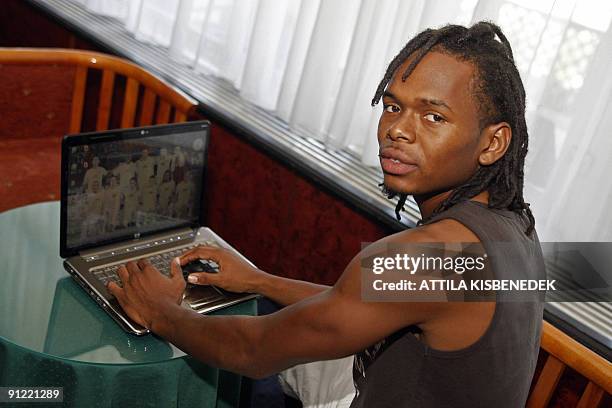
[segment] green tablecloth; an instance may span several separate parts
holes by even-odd
[[[174,346],[153,335],[138,337],[125,333],[63,270],[62,261],[59,257],[59,204],[54,202],[37,204],[0,213],[0,234],[3,240],[0,251],[3,266],[0,275],[0,386],[27,387],[64,387],[64,406],[87,407],[233,407],[238,405],[241,378],[234,374],[218,370],[198,362]],[[256,314],[256,302],[252,300],[218,311],[213,314]],[[30,406],[41,407],[47,404],[34,403]],[[17,407],[26,407],[25,403],[18,403]]]

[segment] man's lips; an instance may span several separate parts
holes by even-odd
[[[387,173],[397,175],[405,175],[417,169],[418,167],[415,161],[410,158],[404,153],[396,149],[388,148],[381,150],[380,155],[381,166],[384,172]]]

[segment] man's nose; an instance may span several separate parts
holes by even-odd
[[[390,139],[394,141],[400,142],[404,142],[413,143],[416,138],[416,134],[414,129],[414,125],[406,118],[400,118],[389,127],[387,134]]]

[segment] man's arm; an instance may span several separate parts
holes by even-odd
[[[361,273],[360,258],[356,257],[349,265],[341,278],[335,286],[269,315],[252,317],[242,316],[207,316],[173,305],[162,310],[151,322],[151,329],[189,354],[206,363],[251,377],[260,378],[298,364],[312,361],[338,358],[353,354],[364,349],[403,327],[435,318],[443,314],[448,307],[446,303],[361,302],[360,279]]]
[[[321,293],[331,288],[330,286],[317,284],[305,281],[291,279],[277,276],[265,273],[255,284],[253,292],[261,294],[266,297],[283,306],[287,306],[298,302]]]
[[[161,274],[145,260],[129,263],[118,271],[123,285],[122,289],[112,281],[108,286],[130,318],[170,341],[187,353],[206,363],[252,377],[259,378],[300,363],[348,356],[364,349],[406,326],[417,325],[430,335],[437,332],[438,336],[432,336],[427,340],[440,349],[459,349],[471,344],[482,335],[491,320],[496,305],[447,302],[364,302],[361,298],[362,259],[386,253],[388,243],[440,242],[440,236],[424,232],[434,227],[429,226],[420,230],[406,231],[380,240],[366,248],[351,261],[338,281],[333,287],[291,305],[273,314],[262,316],[206,316],[178,306],[185,286],[179,262],[172,261],[170,278]],[[211,247],[210,251],[216,251],[221,271],[231,269],[233,262],[244,262],[231,253]],[[483,325],[474,329],[474,324],[481,320]],[[419,251],[411,255],[417,257],[421,255]]]

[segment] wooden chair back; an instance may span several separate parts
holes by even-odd
[[[527,401],[527,408],[540,408],[547,407],[563,373],[566,367],[570,367],[588,380],[586,388],[579,400],[577,408],[594,408],[599,407],[606,394],[612,394],[612,364],[604,358],[590,350],[544,320],[541,344],[541,349],[549,353],[543,368]]]
[[[198,104],[195,100],[139,66],[123,59],[102,53],[80,50],[36,48],[0,48],[0,65],[58,65],[73,66],[75,70],[71,107],[69,133],[77,133],[82,130],[84,105],[89,70],[100,70],[102,75],[96,118],[96,130],[108,130],[113,103],[122,103],[120,124],[121,128],[133,127],[136,123],[141,126],[185,121]],[[125,90],[122,102],[114,98],[116,79],[122,76],[126,78]],[[139,118],[135,117],[139,106]]]

